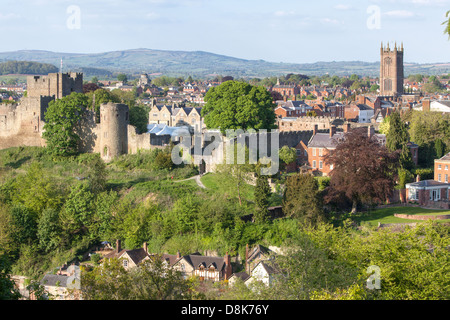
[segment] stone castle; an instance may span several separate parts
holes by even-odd
[[[0,104],[0,149],[21,146],[45,146],[46,142],[42,137],[46,111],[50,102],[67,96],[74,92],[83,93],[83,75],[79,73],[54,73],[46,76],[28,76],[27,81],[27,96],[21,99],[18,104]],[[100,106],[100,122],[95,120],[95,112],[87,109],[78,129],[81,140],[80,147],[80,152],[98,152],[104,160],[108,161],[121,154],[134,153],[139,149],[149,149],[166,145],[170,142],[170,136],[159,136],[149,133],[138,134],[135,127],[129,124],[129,108],[126,104],[107,103]]]
[[[45,76],[30,76],[27,80],[28,88],[26,97],[22,98],[18,104],[0,104],[0,149],[22,146],[37,146],[42,147],[46,145],[46,141],[42,137],[45,120],[45,114],[50,102],[67,96],[74,92],[83,93],[83,75],[79,73],[56,73]],[[100,115],[99,120],[93,110],[86,110],[83,118],[76,130],[80,137],[80,143],[79,148],[80,152],[93,153],[99,153],[104,161],[109,161],[118,155],[135,153],[139,150],[146,150],[165,147],[172,141],[177,144],[184,139],[180,137],[176,137],[170,134],[157,134],[150,132],[138,134],[135,127],[129,124],[129,108],[127,104],[113,103],[108,103],[100,105]],[[311,122],[304,126],[290,126],[289,130],[280,130],[276,143],[277,147],[287,146],[296,148],[301,141],[306,145],[314,132],[311,125],[317,125],[317,121],[321,120],[322,127],[317,129],[327,129],[330,124],[330,119],[311,118]],[[220,163],[223,155],[219,151],[207,156],[202,152],[208,147],[209,142],[205,141],[203,129],[200,140],[201,157],[207,162],[206,171],[213,171],[216,163]],[[189,139],[194,144],[196,136],[192,135]],[[193,146],[192,155],[199,156],[195,151]],[[227,142],[225,138],[221,143],[225,146]],[[334,122],[341,120],[336,118]]]

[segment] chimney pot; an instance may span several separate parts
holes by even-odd
[[[121,242],[118,238],[116,241],[116,250],[118,254],[121,250]]]
[[[334,136],[333,135],[337,134],[336,133],[336,128],[333,124],[330,128],[330,138]]]

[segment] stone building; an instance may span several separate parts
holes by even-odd
[[[29,76],[27,79],[27,96],[22,98],[17,104],[0,104],[0,149],[19,146],[45,146],[45,141],[42,137],[43,128],[45,121],[45,113],[50,102],[56,99],[60,99],[74,92],[83,92],[83,75],[80,73],[55,73],[45,76]]]
[[[50,102],[67,96],[74,92],[83,93],[83,73],[56,73],[45,76],[29,76],[27,80],[28,94],[17,104],[0,104],[0,149],[21,146],[46,146],[46,141],[42,137],[45,121],[45,114]],[[80,137],[80,143],[79,148],[81,152],[98,152],[105,161],[109,161],[116,156],[128,153],[134,153],[141,149],[159,148],[169,144],[170,136],[158,136],[150,133],[138,134],[135,127],[129,124],[129,107],[124,104],[109,103],[100,105],[100,122],[96,121],[96,116],[94,110],[86,110],[77,130]]]
[[[380,56],[380,96],[397,96],[403,94],[404,71],[403,64],[403,43],[398,49],[396,43],[393,50],[390,50],[388,42],[386,49],[381,43]]]

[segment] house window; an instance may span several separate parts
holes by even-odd
[[[323,162],[321,161],[319,161],[319,169],[322,169],[323,167]]]
[[[444,180],[446,184],[447,182],[448,184],[448,174],[445,174],[444,178],[446,179]]]
[[[126,260],[123,260],[123,267],[127,268],[128,266],[128,260],[124,259]]]
[[[312,164],[313,162],[313,168],[316,168],[316,160],[313,160]]]
[[[448,165],[445,165],[445,170],[448,170]]]
[[[438,181],[441,182],[441,174],[438,174]]]
[[[438,164],[438,168],[440,171],[441,168],[441,164]]]
[[[319,156],[323,156],[323,148],[319,148]]]
[[[415,189],[416,188],[411,188],[409,191],[409,198],[412,200],[418,200],[419,196],[419,190]]]
[[[440,189],[436,189],[438,190],[434,190],[430,191],[430,200],[436,201],[440,200]]]
[[[330,170],[333,170],[334,166],[332,163],[330,166]]]

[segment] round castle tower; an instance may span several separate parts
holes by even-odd
[[[109,103],[101,104],[100,109],[101,120],[100,121],[100,151],[101,157],[105,160],[110,160],[116,156],[127,153],[128,143],[128,136],[127,127],[129,123],[129,107],[125,104]]]

